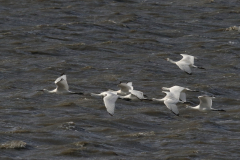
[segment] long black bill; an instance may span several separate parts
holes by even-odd
[[[202,91],[196,90],[189,90],[192,92],[200,92]]]
[[[215,110],[211,110],[214,111],[221,111],[226,112],[226,110],[221,109],[217,109]]]
[[[70,94],[74,94],[83,95],[85,93],[79,92],[74,92]]]
[[[151,99],[141,99],[141,101],[154,101]]]

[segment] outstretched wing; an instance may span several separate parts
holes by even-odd
[[[106,93],[106,95],[103,99],[105,106],[109,114],[112,115],[114,114],[115,107],[115,103],[118,98],[118,96],[114,94],[110,93]]]
[[[133,90],[133,87],[132,82],[128,82],[127,85],[130,86],[131,90]]]
[[[179,54],[184,57],[179,61],[185,61],[183,62],[189,63],[193,65],[194,63],[194,56],[189,55],[185,54]]]
[[[184,89],[184,87],[176,86],[174,86],[170,88],[170,92],[173,94],[176,99],[179,99],[181,94]]]
[[[62,91],[63,91],[67,90],[68,92],[69,88],[67,81],[66,75],[62,75],[62,76],[58,78],[55,80],[55,84],[57,85],[57,90]]]
[[[181,92],[180,95],[180,100],[183,100],[181,101],[186,102],[186,93],[185,92]]]
[[[135,90],[130,90],[130,93],[134,95],[139,99],[146,99],[143,94],[143,92]]]
[[[189,63],[184,63],[186,62],[178,61],[180,62],[176,62],[176,63],[180,69],[184,71],[189,74],[193,73],[191,71],[191,67],[190,69]]]
[[[167,108],[173,112],[174,114],[178,116],[179,114],[178,107],[176,105],[176,101],[169,99],[167,100],[165,100],[164,103],[167,107]]]
[[[63,75],[59,77],[55,80],[55,84],[56,83],[62,80],[63,79],[67,81],[67,79],[66,75]]]
[[[206,96],[200,96],[198,97],[200,101],[200,108],[206,108],[211,109],[212,103],[212,97]]]
[[[125,83],[122,83],[118,84],[118,86],[121,90],[123,92],[128,93],[129,91],[130,89],[131,91],[131,87],[127,84]]]

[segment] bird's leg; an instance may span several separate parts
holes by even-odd
[[[190,104],[194,105],[194,103],[189,101],[185,101],[187,102],[184,102],[184,104]]]
[[[220,109],[211,109],[211,111],[222,111],[226,112],[226,110]]]
[[[197,66],[196,66],[192,64],[191,66],[195,68],[204,69],[205,69],[205,68]]]
[[[41,90],[35,90],[38,91],[45,91],[43,89]]]
[[[85,93],[77,92],[72,92],[69,94],[74,94],[83,95]]]

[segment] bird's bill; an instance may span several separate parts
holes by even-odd
[[[147,99],[141,99],[141,101],[153,101],[155,100],[151,99],[145,98]]]
[[[189,90],[192,92],[200,92],[202,91],[196,90]]]
[[[35,90],[38,91],[45,91],[43,89],[41,90]]]
[[[75,92],[70,94],[74,94],[83,95],[85,93],[79,92]]]

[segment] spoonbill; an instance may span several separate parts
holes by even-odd
[[[163,91],[161,92],[166,93],[166,96],[164,98],[160,99],[152,98],[153,101],[161,101],[161,102],[163,101],[165,105],[166,105],[168,109],[172,111],[175,115],[179,116],[179,113],[178,108],[176,104],[179,102],[183,103],[182,101],[178,101],[180,100],[174,97],[176,96],[170,92]]]
[[[67,78],[65,74],[62,74],[61,76],[56,79],[54,83],[55,83],[57,87],[55,89],[51,90],[44,89],[40,90],[36,90],[38,91],[42,91],[46,93],[50,93],[63,94],[77,94],[81,95],[84,93],[78,92],[79,93],[75,92],[69,91],[69,87],[67,82]]]
[[[98,96],[103,97],[103,100],[108,113],[112,116],[114,115],[115,106],[115,102],[116,102],[119,96],[118,95],[113,93],[114,92],[108,91],[104,91],[106,92],[102,92],[99,94],[91,93],[91,96]]]
[[[195,57],[190,55],[184,54],[179,54],[183,57],[182,59],[178,61],[174,61],[169,58],[165,59],[168,61],[172,63],[177,65],[179,68],[185,72],[190,75],[192,74],[191,68],[190,67],[202,69],[206,69],[205,68],[196,66],[194,64],[194,59],[198,59]]]
[[[216,97],[212,97],[205,95],[202,96],[198,96],[199,101],[200,99],[200,104],[194,107],[188,106],[186,107],[189,108],[194,109],[202,111],[226,111],[222,109],[216,109],[212,108],[212,99]]]

